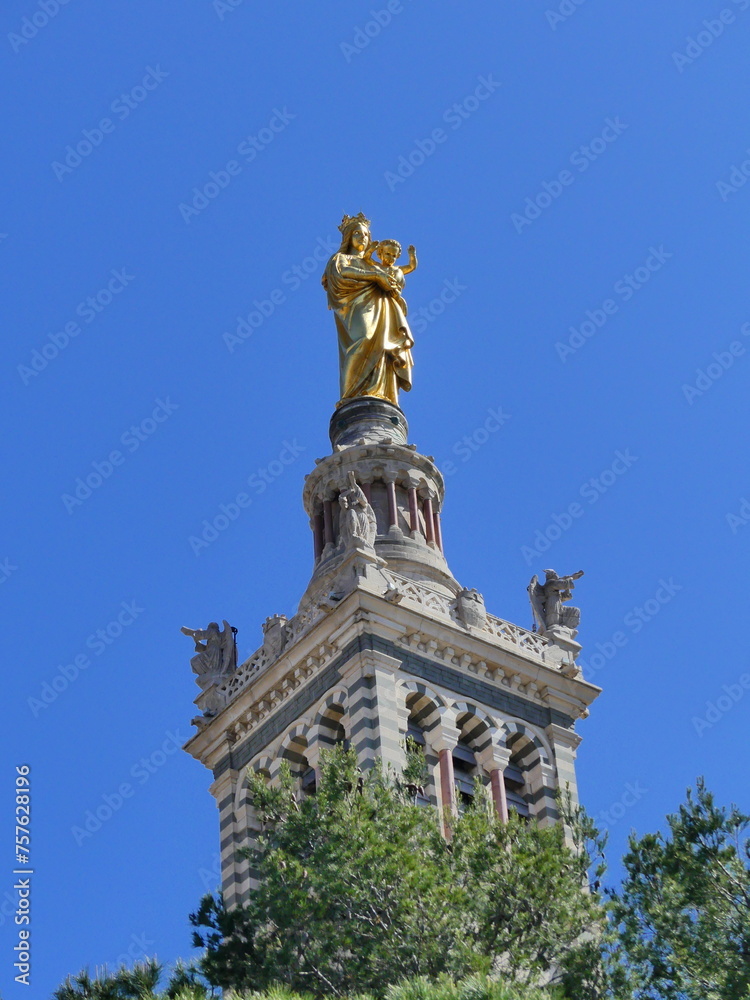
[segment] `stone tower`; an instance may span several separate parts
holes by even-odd
[[[407,419],[397,405],[370,395],[341,403],[330,422],[331,451],[306,478],[303,498],[313,534],[314,569],[295,616],[272,615],[263,624],[263,645],[237,666],[229,624],[192,634],[207,641],[192,663],[202,690],[195,702],[202,714],[193,721],[199,730],[184,747],[213,773],[211,789],[219,811],[223,894],[227,906],[244,903],[253,884],[254,872],[236,850],[254,840],[256,825],[247,793],[247,768],[262,772],[273,782],[285,758],[299,783],[299,795],[314,794],[320,750],[343,741],[354,749],[364,767],[379,758],[398,769],[402,764],[407,733],[424,746],[430,778],[420,801],[458,811],[473,791],[475,775],[485,782],[501,818],[513,809],[546,825],[557,819],[556,791],[567,786],[576,801],[576,724],[600,690],[583,680],[574,660],[580,649],[573,629],[543,622],[534,633],[488,613],[480,593],[458,584],[444,556],[440,517],[445,495],[444,481],[434,462],[408,443]]]

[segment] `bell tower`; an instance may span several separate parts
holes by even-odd
[[[574,759],[580,739],[574,728],[600,690],[583,680],[574,660],[580,649],[574,631],[557,626],[534,633],[488,613],[480,593],[457,583],[444,556],[440,517],[445,497],[444,481],[434,462],[408,443],[407,419],[396,404],[363,396],[340,405],[330,421],[331,454],[317,461],[304,486],[303,500],[312,531],[313,573],[294,616],[273,615],[263,622],[263,644],[245,662],[210,672],[199,676],[197,733],[184,748],[213,772],[211,790],[219,811],[223,894],[228,907],[246,901],[255,876],[247,861],[236,858],[237,849],[253,841],[256,825],[247,794],[247,767],[275,778],[285,758],[299,782],[299,795],[314,794],[320,750],[345,740],[365,767],[378,758],[396,768],[403,766],[406,735],[424,746],[430,779],[420,800],[455,811],[471,796],[477,774],[487,786],[501,818],[513,809],[546,825],[557,820],[556,791],[567,787],[577,799]]]
[[[445,558],[441,520],[446,488],[438,467],[409,441],[407,420],[398,404],[398,393],[411,387],[413,339],[402,294],[406,275],[417,268],[416,249],[409,247],[409,265],[396,266],[400,245],[395,240],[372,241],[369,221],[361,214],[342,219],[342,246],[328,261],[323,279],[338,336],[341,399],[330,421],[331,453],[318,460],[304,482],[303,501],[312,533],[313,571],[295,615],[265,618],[262,645],[244,662],[236,664],[232,625],[212,622],[205,630],[182,629],[197,642],[191,663],[199,685],[197,731],[184,748],[212,772],[211,790],[219,811],[223,895],[227,907],[247,902],[257,874],[237,850],[253,843],[258,827],[248,795],[248,768],[274,781],[287,760],[302,796],[315,793],[321,750],[341,742],[353,748],[365,769],[378,760],[395,769],[403,768],[407,735],[424,747],[430,780],[416,797],[421,804],[441,807],[447,819],[472,797],[477,776],[486,786],[500,818],[506,820],[511,809],[544,825],[557,821],[556,793],[566,788],[577,801],[575,758],[580,739],[574,728],[600,690],[584,680],[576,664],[578,609],[564,607],[581,572],[565,578],[547,570],[544,585],[535,576],[528,588],[537,627],[532,632],[487,612],[481,593],[457,582]]]

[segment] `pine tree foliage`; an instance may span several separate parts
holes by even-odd
[[[220,989],[224,1000],[631,1000],[750,1000],[750,818],[735,808],[719,809],[702,781],[668,822],[668,834],[631,835],[622,889],[606,904],[599,894],[604,843],[586,815],[562,802],[563,823],[543,830],[514,816],[507,825],[500,823],[478,784],[473,806],[450,820],[451,838],[446,842],[437,810],[416,805],[416,792],[425,781],[425,760],[412,745],[403,774],[395,777],[377,768],[362,774],[352,753],[339,749],[324,757],[317,795],[300,798],[288,770],[277,788],[252,777],[251,794],[263,827],[260,849],[253,858],[262,878],[247,907],[227,913],[220,898],[205,897],[193,920],[195,944],[205,950],[197,968],[177,967],[161,988],[162,969],[155,960],[92,977],[86,970],[68,979],[53,993],[53,1000],[217,1000]]]
[[[211,895],[191,918],[195,927],[194,944],[206,950],[201,969],[210,982],[223,988],[266,989],[276,982],[318,998],[370,993],[383,998],[394,982],[492,973],[508,983],[554,982],[578,1000],[609,996],[603,959],[606,913],[597,891],[587,887],[591,858],[586,837],[592,832],[579,814],[568,821],[576,842],[567,845],[562,824],[542,829],[515,816],[502,825],[479,785],[471,808],[451,823],[452,837],[446,842],[437,810],[415,805],[413,791],[424,765],[412,749],[408,756],[406,777],[387,774],[379,766],[362,773],[353,752],[339,748],[322,755],[318,793],[300,798],[288,770],[277,787],[268,787],[259,776],[251,776],[251,795],[262,825],[260,850],[252,858],[261,878],[247,905],[229,912]]]
[[[636,981],[636,997],[640,1000],[738,1000],[750,997],[750,842],[748,838],[750,819],[735,808],[719,808],[701,780],[695,792],[688,790],[687,799],[677,813],[667,817],[669,833],[665,836],[660,833],[630,838],[629,851],[624,860],[626,876],[617,898],[616,916],[621,922],[622,941]]]

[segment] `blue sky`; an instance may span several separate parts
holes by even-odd
[[[0,44],[6,143],[0,247],[8,337],[1,377],[6,420],[0,583],[6,649],[2,903],[13,885],[12,801],[15,765],[30,764],[33,801],[33,987],[12,983],[14,930],[2,907],[0,980],[10,996],[46,996],[69,971],[155,951],[164,962],[190,955],[188,913],[215,879],[218,827],[207,771],[176,747],[192,733],[191,645],[178,629],[224,618],[236,625],[241,655],[256,649],[266,615],[293,612],[311,571],[312,542],[300,499],[304,475],[328,449],[327,424],[338,394],[335,332],[318,279],[343,213],[367,212],[376,235],[416,244],[421,261],[406,290],[417,335],[413,392],[402,400],[415,444],[446,470],[445,549],[457,579],[482,591],[491,612],[528,627],[527,583],[532,572],[586,570],[576,592],[587,674],[605,690],[580,728],[579,779],[585,805],[610,829],[612,862],[622,854],[629,829],[656,829],[700,773],[721,800],[747,806],[749,677],[740,581],[750,533],[746,436],[750,331],[748,255],[750,128],[746,106],[750,2],[655,4],[644,2],[368,3],[120,2],[10,0],[3,9]],[[189,544],[255,475],[252,506],[205,548]],[[75,836],[88,811],[108,801],[117,808],[93,836]],[[492,411],[505,414],[500,430],[483,430]],[[296,456],[279,474],[281,451]]]

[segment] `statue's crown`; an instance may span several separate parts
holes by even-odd
[[[369,219],[366,218],[364,214],[361,212],[354,216],[344,215],[341,223],[338,228],[343,235],[347,229],[354,223],[360,223],[365,225],[369,228],[371,224]]]

